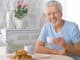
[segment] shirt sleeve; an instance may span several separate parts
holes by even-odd
[[[73,44],[78,43],[80,42],[80,32],[78,26],[79,25],[75,25],[73,28],[72,35],[72,43],[75,43]]]
[[[41,30],[38,40],[42,41],[42,42],[46,43],[47,37],[47,30],[45,24]]]

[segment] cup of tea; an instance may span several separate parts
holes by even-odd
[[[26,45],[25,47],[24,45],[24,50],[28,52],[30,54],[34,53],[33,52],[32,46],[33,47],[32,45]]]
[[[47,37],[47,41],[48,43],[52,43],[53,41],[53,37]]]

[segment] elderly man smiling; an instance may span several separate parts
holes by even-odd
[[[61,4],[57,1],[51,0],[52,1],[48,1],[46,5],[46,12],[45,10],[46,17],[48,22],[44,25],[42,29],[39,37],[36,43],[35,50],[35,52],[40,53],[52,54],[61,55],[71,55],[80,56],[80,35],[79,30],[77,24],[76,24],[72,22],[67,21],[63,19],[62,18],[62,14],[63,16],[62,12],[62,8]],[[45,47],[46,43],[48,43],[49,47]],[[47,38],[54,38],[50,41],[48,40],[51,40]]]

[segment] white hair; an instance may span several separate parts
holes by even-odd
[[[62,6],[60,2],[53,0],[51,0],[46,3],[46,7],[45,8],[49,6],[56,6],[60,13],[61,12],[62,14]]]

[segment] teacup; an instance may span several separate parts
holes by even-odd
[[[33,52],[32,49],[32,45],[27,45],[25,46],[24,47],[25,52],[26,51],[30,54],[34,53]]]
[[[47,37],[47,41],[48,43],[52,43],[53,41],[53,37]]]

